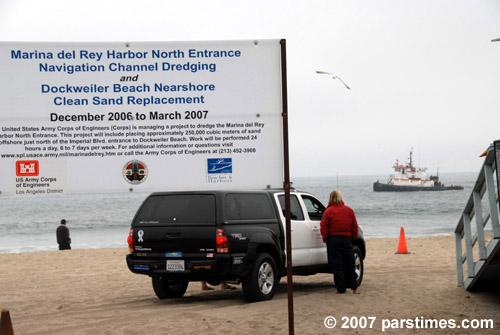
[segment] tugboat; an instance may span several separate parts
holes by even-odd
[[[464,188],[458,185],[446,186],[439,181],[439,175],[428,177],[426,172],[428,168],[416,169],[413,165],[412,155],[414,150],[412,149],[408,160],[406,164],[400,164],[398,159],[393,167],[395,171],[395,174],[391,175],[387,183],[385,184],[378,181],[373,184],[373,190],[376,192],[389,192],[412,191],[434,191],[457,190],[463,190]]]

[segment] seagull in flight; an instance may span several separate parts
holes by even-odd
[[[341,78],[337,76],[332,74],[332,73],[321,71],[316,71],[317,74],[324,74],[331,75],[333,79],[338,79],[346,88],[350,90],[350,88]]]

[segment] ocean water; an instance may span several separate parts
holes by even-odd
[[[67,219],[71,235],[73,249],[121,247],[125,247],[131,221],[137,209],[148,194],[144,193],[124,193],[122,194],[84,194],[37,196],[28,197],[20,196],[0,196],[0,253],[26,252],[48,250],[57,250],[55,231],[62,218]],[[406,236],[452,235],[474,185],[478,172],[464,173],[441,174],[440,179],[446,185],[462,185],[465,189],[461,191],[423,192],[373,192],[372,186],[375,181],[385,182],[389,175],[361,176],[306,177],[292,178],[294,188],[314,194],[326,205],[331,190],[338,189],[342,191],[345,203],[354,210],[358,220],[364,231],[366,238],[391,237],[399,237],[400,228],[404,227]]]
[[[401,227],[404,227],[405,235],[414,237],[421,236],[452,235],[469,198],[479,173],[471,172],[469,173],[458,173],[440,174],[440,180],[445,186],[458,185],[463,186],[465,190],[425,192],[373,192],[373,183],[377,180],[384,183],[389,179],[388,175],[324,177],[320,178],[295,178],[292,186],[300,190],[304,190],[315,194],[323,203],[327,205],[330,192],[335,189],[341,190],[345,204],[354,210],[358,223],[363,229],[366,238],[389,237],[399,237]]]

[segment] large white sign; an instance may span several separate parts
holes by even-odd
[[[20,195],[95,192],[153,191],[283,187],[282,99],[281,76],[281,49],[280,40],[248,41],[150,43],[0,43],[0,191],[2,195]]]

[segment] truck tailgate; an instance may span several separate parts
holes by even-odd
[[[214,252],[216,244],[215,233],[215,226],[175,226],[171,227],[167,226],[161,226],[157,227],[136,227],[133,234],[134,240],[134,252],[143,252],[148,253],[148,256],[167,257],[192,257],[196,254]]]

